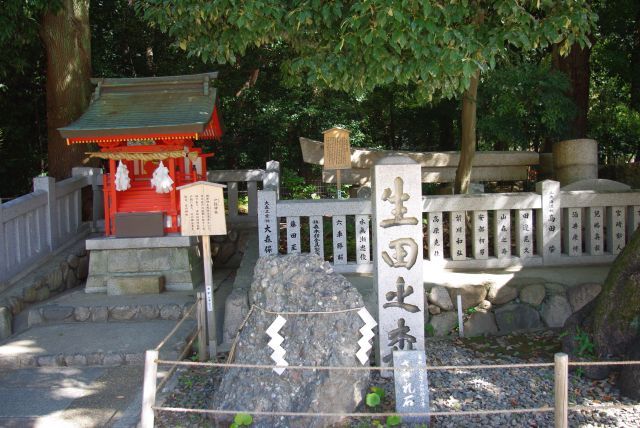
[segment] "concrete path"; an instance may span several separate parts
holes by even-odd
[[[39,324],[28,327],[30,317],[27,310],[16,321],[24,330],[0,344],[0,427],[61,427],[65,428],[106,427],[127,428],[136,426],[139,420],[141,405],[144,351],[155,348],[177,323],[176,319],[133,319],[126,321],[109,320],[98,322],[51,322],[44,318]],[[133,310],[137,308],[167,305],[190,306],[195,300],[195,292],[139,296],[107,296],[74,291],[30,309],[39,313],[54,313],[77,307],[91,308],[106,307],[111,315],[112,308],[126,306]],[[221,333],[225,298],[231,289],[235,270],[214,270],[214,286],[219,285],[215,294],[218,329]],[[175,359],[195,327],[195,320],[188,320],[161,351],[161,358]]]

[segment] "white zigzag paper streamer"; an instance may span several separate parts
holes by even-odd
[[[355,354],[363,366],[368,363],[369,357],[369,352],[372,348],[370,341],[375,335],[373,332],[373,328],[377,326],[377,323],[367,310],[364,307],[358,311],[358,314],[364,322],[366,324],[359,330],[363,337],[358,341],[359,351]]]
[[[267,328],[266,333],[271,339],[267,345],[275,351],[270,356],[277,366],[288,366],[287,361],[283,358],[286,352],[285,349],[280,346],[285,339],[277,332],[283,327],[286,322],[286,319],[279,315],[278,315],[271,325]],[[273,371],[280,375],[285,371],[285,367],[274,367]]]

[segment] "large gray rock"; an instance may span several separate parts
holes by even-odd
[[[255,306],[238,336],[234,362],[239,363],[274,365],[270,356],[273,351],[268,345],[270,338],[265,332],[280,313],[287,321],[279,332],[284,338],[282,345],[286,352],[284,357],[290,366],[348,366],[359,365],[356,355],[362,322],[356,311],[364,306],[361,294],[343,277],[333,272],[332,268],[318,256],[305,254],[291,254],[284,256],[261,257],[256,264],[254,278],[249,294],[249,303]],[[250,403],[251,408],[259,411],[330,412],[353,412],[363,399],[369,382],[369,371],[316,371],[287,369],[280,375],[271,370],[231,370],[226,371],[219,387],[212,400],[215,409],[237,409]],[[254,427],[322,427],[334,425],[338,420],[331,418],[275,418],[254,416]]]
[[[601,284],[595,283],[584,283],[572,287],[567,290],[567,297],[574,313],[579,310],[598,296],[602,289]]]
[[[618,385],[622,394],[634,400],[640,400],[640,365],[628,365],[623,367]],[[638,340],[633,344],[631,345],[626,360],[640,361],[640,340]]]
[[[428,299],[430,303],[437,306],[443,310],[450,311],[454,309],[453,303],[446,288],[442,286],[434,286],[428,295]]]
[[[550,296],[544,304],[541,310],[541,316],[547,326],[554,328],[563,327],[565,322],[572,314],[572,310],[567,298],[562,295],[556,294]]]
[[[539,313],[532,307],[526,304],[509,303],[495,311],[496,322],[500,333],[508,333],[516,331],[535,329],[543,328]]]
[[[476,312],[471,314],[468,320],[464,324],[464,333],[465,337],[481,336],[486,335],[493,335],[498,333],[498,328],[496,323],[494,314],[490,312]]]
[[[525,286],[520,292],[520,301],[535,306],[539,306],[543,301],[545,297],[546,291],[544,284],[540,283],[541,284],[533,284]]]
[[[432,317],[428,325],[431,326],[428,330],[432,330],[429,333],[435,336],[444,336],[448,335],[451,331],[457,324],[457,312],[445,312],[440,314],[432,316]]]
[[[460,294],[462,298],[462,304],[463,310],[476,306],[486,299],[488,289],[490,284],[486,283],[484,284],[467,284],[456,287],[448,287],[448,291],[451,299],[453,302],[457,302],[457,295]]]
[[[501,284],[491,283],[485,299],[495,305],[500,305],[505,304],[517,298],[518,296],[518,290],[514,287],[507,284]]]

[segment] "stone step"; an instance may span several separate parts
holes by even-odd
[[[18,316],[14,325],[14,331],[19,332],[37,325],[64,323],[88,323],[161,320],[178,320],[188,311],[195,301],[195,292],[169,292],[151,295],[119,296],[111,296],[87,294],[79,290],[31,308]]]
[[[172,303],[158,304],[122,304],[106,306],[73,306],[52,304],[30,309],[27,316],[27,327],[31,327],[44,324],[73,323],[91,323],[158,320],[178,320],[184,316],[192,306],[193,302],[181,304]]]
[[[14,336],[0,344],[0,369],[11,369],[27,367],[68,366],[111,366],[144,364],[144,355],[146,350],[155,348],[176,325],[176,320],[155,320],[153,321],[127,322],[58,324],[37,326]],[[161,358],[173,360],[177,358],[196,328],[195,320],[188,319],[178,330],[161,350]]]

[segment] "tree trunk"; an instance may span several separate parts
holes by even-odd
[[[61,9],[54,13],[50,11],[43,16],[40,33],[47,55],[46,90],[47,123],[48,131],[48,170],[50,176],[60,179],[70,176],[71,168],[80,165],[88,148],[83,144],[67,146],[57,129],[70,123],[76,119],[85,111],[91,97],[91,62],[89,12],[89,0],[63,0]]]
[[[640,112],[640,8],[638,8],[638,12],[636,17],[631,56],[631,107],[635,110]]]
[[[571,84],[571,88],[568,94],[573,101],[577,109],[577,113],[571,125],[569,138],[573,139],[586,138],[587,134],[587,116],[589,105],[589,93],[590,67],[589,63],[591,51],[590,47],[580,48],[579,44],[574,44],[568,56],[564,57],[560,55],[558,46],[554,44],[552,55],[554,68],[564,73],[569,77]]]
[[[461,127],[461,136],[460,159],[456,172],[455,183],[455,194],[464,194],[468,193],[471,176],[472,166],[476,148],[476,119],[477,97],[479,78],[479,70],[471,77],[470,87],[464,92],[462,102]]]

